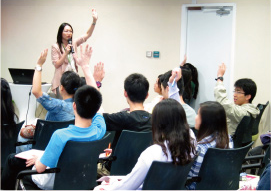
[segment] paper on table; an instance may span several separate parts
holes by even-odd
[[[95,181],[100,182],[104,181],[109,182],[110,180],[110,183],[113,179],[115,182],[115,180],[119,181],[123,179],[125,176],[104,176],[99,179]]]
[[[33,155],[39,156],[38,157],[43,155],[44,151],[42,150],[31,149],[31,150],[26,151],[19,153],[16,155],[15,156],[15,157],[25,159],[29,159],[33,158]]]
[[[107,156],[106,157],[106,153],[101,153],[99,156],[100,159],[104,159],[108,158],[111,154],[111,153]]]

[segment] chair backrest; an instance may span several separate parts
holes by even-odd
[[[59,122],[53,121],[49,121],[38,119],[36,125],[36,127],[33,139],[36,142],[34,142],[32,147],[33,149],[44,150],[49,142],[52,135],[57,129],[65,128],[69,126],[70,124],[74,124],[74,120],[68,121],[57,121]]]
[[[265,155],[261,163],[262,163],[262,165],[259,169],[258,173],[259,177],[263,172],[265,168],[267,165],[268,164],[270,163],[270,157],[271,159],[270,154],[270,145],[269,145],[266,150],[265,153]]]
[[[16,148],[15,144],[16,144],[19,132],[21,128],[24,123],[24,121],[21,122],[16,124],[8,125],[10,124],[5,124],[1,126],[1,168],[5,166],[4,165],[6,159],[9,154],[14,153],[16,152]]]
[[[251,146],[252,146],[253,142],[252,142],[246,146],[241,148],[231,149],[227,149],[209,148],[206,153],[203,160],[199,173],[199,176],[202,180],[196,184],[196,190],[237,190],[239,187],[239,182],[240,172],[242,165],[242,163],[247,153]]]
[[[96,183],[97,177],[97,164],[99,156],[107,146],[111,134],[108,134],[101,139],[102,140],[87,142],[82,142],[68,141],[63,150],[58,162],[57,168],[60,168],[60,172],[55,174],[54,190],[92,190],[98,184]]]
[[[110,171],[110,175],[126,175],[131,172],[131,171],[135,165],[141,153],[148,147],[152,144],[152,132],[139,132],[123,130],[118,141],[113,155],[116,157],[116,160],[112,162],[111,170]]]
[[[259,115],[255,118],[253,123],[252,126],[252,135],[254,135],[258,134],[259,129],[258,129],[261,118],[262,115],[265,109],[269,103],[269,102],[268,100],[266,104],[258,104],[257,106],[260,111]]]
[[[247,134],[246,135],[246,131],[248,131],[251,118],[250,116],[244,116],[241,121],[238,125],[234,135],[233,136],[234,148],[238,148],[243,146],[242,145],[244,139]],[[251,136],[250,134],[250,139],[252,139]]]
[[[180,165],[175,165],[171,162],[165,162],[153,161],[153,162],[150,168],[144,181],[142,190],[186,190],[185,185],[187,178],[189,172],[193,164],[195,159],[197,155],[190,163],[182,166]]]

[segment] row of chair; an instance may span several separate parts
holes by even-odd
[[[221,190],[227,190],[225,189],[236,190],[239,188],[239,175],[242,165],[244,159],[253,142],[244,147],[235,149],[223,149],[211,148],[207,151],[202,164],[198,177],[195,177],[187,179],[187,176],[194,161],[184,166],[177,166],[172,163],[155,161],[150,168],[143,185],[143,190],[177,190],[185,189],[185,185],[193,182],[197,182],[196,190],[210,190],[214,189]],[[92,142],[79,142],[69,141],[65,147],[60,157],[57,168],[49,169],[44,173],[56,173],[54,187],[54,189],[69,190],[86,190],[93,189],[96,185],[96,177],[98,156],[112,139],[110,131],[101,140]],[[123,162],[118,168],[126,168],[123,172],[115,171],[118,175],[126,175],[130,167]],[[18,176],[18,183],[25,175],[36,174],[38,173],[35,171],[22,171]],[[118,156],[117,151],[115,155],[118,162],[126,161],[127,164],[131,162]],[[128,136],[131,134],[150,134],[148,133],[143,133],[123,131]],[[112,174],[116,175],[113,171]]]
[[[232,136],[235,148],[238,148],[248,144],[249,143],[256,140],[257,135],[259,131],[259,124],[263,113],[265,109],[269,103],[269,101],[268,100],[266,104],[258,104],[257,107],[259,108],[260,112],[260,114],[255,118],[254,118],[250,116],[244,116],[243,118],[237,127],[237,128],[234,135]],[[251,138],[255,136],[254,140]]]

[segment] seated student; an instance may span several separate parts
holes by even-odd
[[[261,173],[260,179],[257,186],[256,190],[269,190],[271,189],[270,184],[270,172],[271,174],[270,167],[270,162],[268,163],[266,167],[262,174]]]
[[[35,71],[33,78],[33,83],[32,94],[36,97],[38,102],[48,111],[46,115],[45,120],[52,121],[68,121],[74,119],[74,114],[72,106],[73,101],[73,97],[76,91],[81,85],[81,80],[78,74],[72,71],[68,71],[64,72],[61,78],[60,83],[59,92],[63,99],[64,100],[53,98],[46,93],[42,92],[42,88],[41,84],[42,80],[42,67],[45,62],[46,57],[48,50],[42,52],[43,56],[40,57],[38,61],[36,66]],[[32,138],[35,130],[33,126],[27,126],[22,128],[20,133],[18,137],[18,142],[25,142]],[[28,150],[32,148],[32,145],[25,145],[16,147],[16,153]]]
[[[130,75],[125,79],[124,84],[124,95],[130,107],[129,111],[123,111],[111,114],[103,113],[104,118],[107,126],[107,131],[116,131],[115,137],[113,142],[111,146],[112,146],[113,152],[117,142],[122,130],[139,131],[151,131],[151,114],[144,110],[143,103],[148,96],[149,84],[148,80],[141,74],[135,73]]]
[[[153,140],[154,144],[143,151],[138,159],[138,161],[130,173],[127,175],[120,181],[115,182],[111,185],[102,185],[98,186],[93,190],[135,190],[141,188],[145,178],[151,165],[153,161],[165,161],[172,162],[177,165],[184,165],[188,163],[193,159],[195,152],[195,143],[196,145],[195,137],[193,131],[189,127],[186,120],[185,112],[181,105],[176,100],[170,99],[165,99],[158,103],[154,108],[152,115],[152,122]]]
[[[225,87],[223,83],[223,77],[226,70],[226,67],[224,63],[219,66],[219,68],[217,74],[217,83],[214,90],[215,99],[223,106],[226,112],[228,129],[230,135],[234,135],[235,132],[238,125],[244,116],[251,116],[255,118],[260,112],[258,108],[254,105],[253,106],[252,101],[256,95],[257,87],[254,81],[250,79],[240,79],[235,82],[234,87],[235,87],[234,92],[234,103],[230,101],[227,97],[227,93]]]
[[[161,85],[161,80],[160,80],[162,76],[162,74],[158,76],[154,85],[154,92],[158,93],[158,94],[150,103],[144,104],[144,109],[150,113],[152,113],[152,111],[155,105],[161,101],[163,100]]]
[[[2,189],[14,189],[17,174],[22,170],[35,164],[35,166],[38,172],[43,172],[47,166],[51,168],[56,167],[58,159],[67,141],[71,140],[76,141],[92,141],[101,139],[104,135],[106,130],[106,127],[104,119],[102,115],[97,113],[101,105],[102,101],[102,97],[100,93],[97,89],[96,84],[92,75],[91,74],[89,66],[89,62],[92,51],[87,45],[84,53],[81,58],[77,58],[77,64],[81,66],[83,70],[88,85],[83,86],[77,90],[74,96],[74,101],[72,104],[73,111],[75,115],[75,125],[71,125],[67,128],[62,129],[55,131],[50,140],[41,159],[35,156],[31,159],[25,160],[14,157],[15,154],[11,154],[6,162],[6,165],[3,172],[1,180],[2,184]],[[39,177],[34,176],[33,180],[38,186],[40,188],[52,189],[53,183],[54,182],[50,182],[50,184],[43,187],[39,184]],[[41,56],[42,60],[42,64],[45,62],[47,51],[44,51]],[[30,187],[27,189],[37,189],[37,187]]]
[[[187,121],[190,127],[194,127],[195,125],[195,118],[196,114],[193,108],[192,108],[187,104],[184,101],[182,95],[183,95],[184,87],[181,69],[179,68],[177,69],[176,69],[172,72],[171,70],[165,73],[161,78],[162,96],[163,94],[164,99],[169,98],[175,99],[176,100],[181,104],[184,109],[186,113],[186,115]],[[169,79],[174,72],[174,78],[177,74],[178,77],[179,78],[174,81],[177,83],[168,83],[169,81]]]
[[[9,84],[4,78],[1,78],[1,126],[4,124],[16,124],[18,121],[19,120],[17,115],[15,113],[14,104],[13,106],[12,100],[12,96]]]
[[[224,109],[220,103],[212,101],[208,101],[201,104],[197,115],[195,119],[196,123],[195,122],[195,127],[198,131],[197,138],[198,143],[197,147],[197,151],[200,151],[199,155],[196,159],[188,175],[190,177],[198,176],[203,160],[208,148],[220,148],[222,149],[233,148],[233,143],[228,133],[226,119],[226,114]],[[195,190],[196,183],[194,182],[186,187],[189,189]]]

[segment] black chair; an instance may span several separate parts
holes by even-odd
[[[198,177],[188,178],[187,185],[193,182],[197,182],[195,190],[238,190],[239,186],[240,171],[242,166],[242,163],[247,153],[251,146],[252,146],[253,142],[252,142],[246,146],[241,148],[231,149],[227,149],[209,148],[206,153],[204,157],[203,162],[200,169]]]
[[[198,154],[197,154],[192,161],[188,164],[182,166],[180,165],[175,165],[171,162],[165,162],[153,161],[153,162],[147,174],[143,184],[142,190],[186,190],[185,185],[187,178],[189,172]]]
[[[46,147],[49,142],[52,135],[56,130],[68,127],[70,124],[74,124],[75,121],[74,120],[66,121],[49,121],[38,119],[36,125],[36,127],[34,135],[33,140],[32,140],[25,142],[19,142],[18,141],[17,146],[29,144],[32,144],[32,149],[43,150],[45,150]]]
[[[16,153],[16,144],[19,132],[21,128],[24,123],[24,121],[20,122],[20,123],[12,125],[7,124],[3,124],[1,128],[1,170],[3,169],[5,161],[8,155],[12,153]]]
[[[251,119],[251,117],[249,116],[244,116],[240,123],[238,125],[234,135],[232,137],[234,145],[234,148],[239,148],[247,144],[247,142],[251,142],[252,139],[251,134],[251,130],[249,130],[249,126]]]
[[[258,163],[246,164],[242,165],[242,171],[244,171],[248,169],[252,169],[257,170],[257,172],[256,174],[259,176],[260,176],[267,165],[269,162],[270,164],[270,144],[268,145],[264,145],[262,149],[266,152],[265,153],[260,155],[248,156],[243,160],[246,161],[249,163],[252,161],[258,160]],[[256,171],[252,171],[255,172],[256,172]]]
[[[131,171],[135,165],[141,153],[148,147],[152,144],[152,132],[138,132],[123,130],[118,141],[114,152],[113,155],[110,160],[113,160],[111,166],[110,175],[126,175],[131,172]]]
[[[62,152],[57,165],[57,168],[47,169],[41,174],[48,173],[56,173],[55,178],[53,190],[92,190],[97,184],[96,180],[97,178],[97,163],[100,153],[106,148],[110,138],[110,133],[106,134],[101,140],[88,142],[84,142],[68,141],[65,147]],[[16,188],[18,188],[19,183],[22,184],[23,182],[22,178],[27,175],[38,174],[36,170],[26,170],[20,172],[17,177]]]
[[[260,112],[260,113],[255,119],[253,118],[254,120],[252,126],[252,135],[257,135],[259,131],[259,129],[258,129],[261,118],[263,113],[265,109],[269,103],[269,102],[268,100],[266,104],[258,104],[257,107],[259,108]]]

